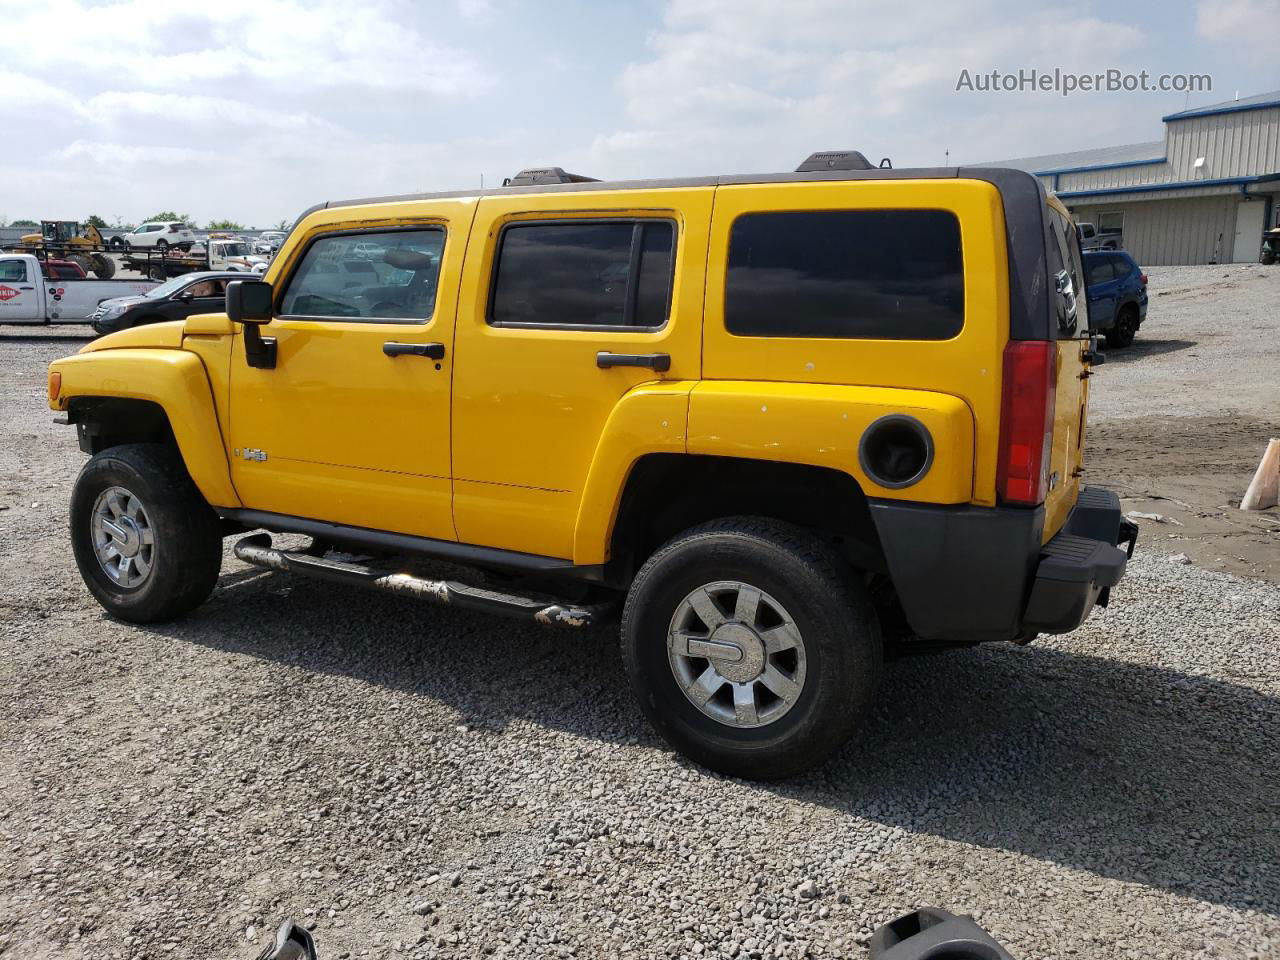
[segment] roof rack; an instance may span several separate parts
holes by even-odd
[[[831,170],[868,170],[876,168],[860,151],[826,151],[813,153],[794,171],[800,173],[811,172],[821,172]]]
[[[595,178],[566,172],[563,168],[557,166],[540,168],[530,168],[519,171],[514,177],[506,178],[503,182],[503,186],[524,186],[544,184],[578,183],[585,182],[600,182]]]

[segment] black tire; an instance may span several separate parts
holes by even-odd
[[[152,265],[147,271],[149,279],[156,282],[163,282],[168,278],[165,269],[159,265]]]
[[[157,241],[156,245],[156,249],[163,255],[167,250],[169,246],[168,242],[162,239]]]
[[[98,602],[113,616],[133,623],[155,623],[179,617],[201,604],[213,590],[219,574],[222,556],[222,538],[218,518],[197,490],[176,450],[162,444],[142,443],[112,447],[95,455],[83,468],[73,490],[70,513],[71,540],[76,562],[85,584]],[[113,488],[122,489],[140,502],[151,539],[149,570],[135,586],[124,585],[111,575],[95,550],[94,515],[100,501]],[[138,528],[135,523],[128,531],[132,540]],[[118,514],[111,519],[123,526],[123,518]]]
[[[662,547],[646,562],[632,584],[622,613],[622,657],[640,707],[655,729],[672,747],[699,763],[728,775],[767,780],[788,777],[820,764],[845,743],[874,702],[882,671],[883,645],[875,608],[849,565],[827,545],[803,529],[771,519],[742,517],[714,521],[688,530]],[[807,667],[793,704],[777,719],[758,726],[737,726],[710,716],[686,695],[668,653],[668,633],[683,602],[701,586],[736,580],[759,589],[786,609],[801,637]],[[708,704],[731,688],[722,688]]]
[[[112,237],[109,241],[109,247],[114,250],[121,250],[126,248],[126,245],[122,238],[118,237]]]
[[[116,272],[116,263],[111,257],[100,253],[91,254],[91,259],[93,266],[93,272],[101,279],[109,279],[113,278]]]
[[[1118,312],[1112,329],[1106,332],[1106,341],[1108,346],[1114,348],[1125,348],[1132,344],[1138,331],[1139,323],[1137,310],[1131,306],[1125,306]]]

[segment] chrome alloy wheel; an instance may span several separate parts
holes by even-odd
[[[739,581],[718,581],[696,588],[678,605],[668,631],[668,653],[671,669],[685,696],[704,714],[729,727],[744,728],[762,727],[783,717],[797,702],[804,686],[807,664],[803,639],[792,617],[776,599],[756,587]]]
[[[90,519],[92,540],[96,556],[103,570],[112,582],[122,587],[135,588],[143,584],[151,573],[154,556],[154,533],[142,502],[128,490],[119,486],[112,486],[103,491],[96,500]]]

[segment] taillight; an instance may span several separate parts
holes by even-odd
[[[997,492],[1002,502],[1035,506],[1042,503],[1047,495],[1052,443],[1057,371],[1057,347],[1053,341],[1009,341],[1004,353],[1000,447],[997,468]]]
[[[1142,285],[1146,286],[1148,283],[1148,276],[1144,273],[1140,275],[1140,281]]]

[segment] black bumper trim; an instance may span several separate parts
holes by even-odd
[[[1118,496],[1110,491],[1086,487],[1061,532],[1042,545],[1044,508],[937,507],[882,500],[868,501],[892,581],[912,631],[921,639],[959,644],[1024,639],[1033,634],[1070,632],[1083,622],[1095,604],[1106,605],[1110,590],[1122,579],[1138,530],[1121,515]]]
[[[1082,624],[1095,605],[1108,605],[1110,589],[1120,582],[1136,543],[1137,526],[1122,516],[1119,497],[1111,491],[1089,488],[1081,494],[1080,501],[1061,531],[1045,544],[1042,549],[1023,620],[1027,632],[1061,633],[1070,632]],[[1127,551],[1120,547],[1121,542],[1127,544]]]

